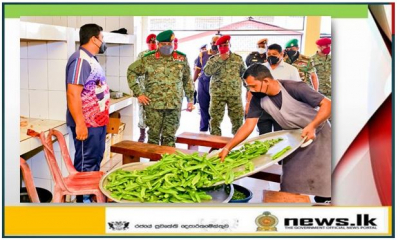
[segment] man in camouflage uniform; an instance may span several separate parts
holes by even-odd
[[[316,54],[311,57],[314,62],[319,81],[319,92],[321,93],[330,99],[331,97],[331,55],[329,54],[331,50],[331,39],[327,38],[322,38],[316,41],[316,42],[318,50]]]
[[[230,118],[232,125],[232,134],[235,134],[242,124],[243,122],[243,105],[241,96],[243,83],[241,77],[246,69],[242,57],[229,51],[230,45],[230,35],[226,35],[219,38],[216,43],[218,47],[219,54],[210,57],[204,69],[204,73],[208,76],[211,76],[210,93],[211,99],[210,110],[210,133],[213,135],[221,135],[220,125],[223,119],[225,111],[226,104],[228,108],[228,115]]]
[[[145,131],[147,127],[145,123],[145,114],[144,105],[140,103],[139,104],[139,121],[138,126],[140,130],[140,136],[138,140],[138,142],[144,142],[146,137],[146,135]],[[137,59],[138,59],[142,58],[145,54],[151,51],[153,51],[157,49],[156,40],[156,36],[155,34],[151,34],[147,36],[146,41],[147,44],[149,48],[139,53]],[[144,92],[145,88],[144,87],[144,81],[145,77],[143,76],[139,76],[138,79],[140,86],[141,91]]]
[[[167,30],[157,35],[158,49],[147,53],[142,57],[129,66],[127,74],[128,83],[133,92],[134,97],[137,97],[139,102],[146,106],[146,124],[149,128],[148,133],[148,143],[175,147],[175,135],[180,123],[181,110],[184,93],[189,99],[187,106],[188,111],[193,110],[193,99],[194,85],[190,73],[190,68],[185,54],[173,50],[174,46],[173,40],[175,39],[173,31]],[[144,84],[144,91],[141,90],[136,77],[145,75]]]
[[[293,39],[286,43],[285,49],[286,47],[285,53],[286,55],[284,59],[285,62],[290,64],[298,69],[299,73],[301,79],[309,85],[315,90],[318,91],[319,86],[318,79],[314,65],[314,63],[311,58],[302,54],[300,54],[298,45],[298,41],[297,39]]]

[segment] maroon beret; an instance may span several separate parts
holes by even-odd
[[[331,39],[329,38],[321,38],[317,40],[316,43],[317,45],[322,46],[330,45],[331,43]]]
[[[152,34],[148,35],[146,39],[146,43],[149,43],[151,40],[154,41],[156,40],[156,35],[155,34]]]
[[[220,45],[226,43],[230,41],[231,37],[230,35],[225,35],[223,36],[222,36],[217,40],[216,45]]]

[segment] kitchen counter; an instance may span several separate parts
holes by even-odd
[[[42,145],[39,139],[26,135],[28,129],[31,129],[37,132],[41,132],[43,131],[47,132],[48,130],[53,128],[61,132],[65,135],[69,132],[68,131],[65,121],[53,120],[38,119],[32,118],[21,118],[22,124],[20,124],[20,155],[21,155],[39,147]]]

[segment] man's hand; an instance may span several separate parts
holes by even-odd
[[[228,149],[224,147],[221,152],[220,152],[218,156],[220,157],[222,163],[223,161],[224,163],[225,157],[229,154],[229,150]]]
[[[301,137],[306,137],[305,141],[307,141],[311,139],[314,140],[316,137],[316,133],[315,135],[316,128],[311,124],[308,125],[304,128],[302,132]]]
[[[140,103],[144,105],[149,105],[150,100],[147,96],[143,95],[138,96],[137,98],[139,102]]]
[[[228,53],[222,54],[220,54],[220,58],[225,61],[227,58],[228,60],[229,55],[229,51]]]
[[[191,112],[194,108],[195,110],[194,104],[190,102],[187,103],[187,109],[185,110]]]
[[[76,127],[75,132],[76,130],[76,139],[82,141],[86,140],[88,137],[88,130],[85,124],[84,123],[82,124],[77,124]]]

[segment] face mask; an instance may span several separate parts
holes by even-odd
[[[160,51],[162,55],[171,55],[173,51],[173,46],[170,46],[166,45],[168,46],[163,46],[159,48]]]
[[[270,56],[267,58],[267,62],[268,61],[270,65],[274,65],[278,63],[280,59],[281,58],[279,58],[275,56]]]
[[[216,45],[212,45],[211,48],[213,51],[218,51],[218,46]]]
[[[262,92],[251,92],[252,95],[257,98],[261,98],[260,99],[268,95]]]
[[[291,61],[292,62],[296,61],[297,57],[298,59],[299,54],[296,54],[299,52],[292,50],[290,50],[286,52]]]
[[[174,46],[174,50],[177,50],[178,46],[178,43],[175,43]]]
[[[157,45],[154,43],[149,43],[148,45],[148,49],[151,51],[156,50],[157,49]]]
[[[101,46],[99,48],[99,54],[102,54],[106,51],[107,47],[105,43],[106,42],[102,42]]]
[[[224,54],[228,52],[229,52],[229,46],[222,46],[218,48],[218,49],[220,53],[220,54]]]
[[[266,49],[264,48],[258,48],[259,55],[260,54],[265,54],[266,53]]]
[[[289,58],[293,58],[293,56],[298,52],[293,50],[289,50],[287,51],[286,52]]]
[[[267,94],[263,92],[251,92],[252,95],[257,98],[262,98],[267,96]],[[264,82],[263,80],[261,86],[260,90],[262,89],[263,83]],[[268,88],[267,89],[268,91]]]
[[[331,50],[330,47],[327,47],[321,51],[323,54],[328,55],[329,54]]]

